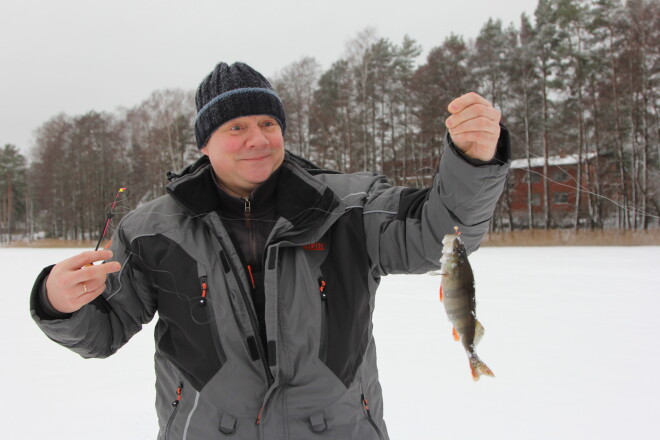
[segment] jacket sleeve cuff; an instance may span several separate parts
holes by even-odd
[[[478,167],[492,165],[500,165],[509,163],[511,159],[511,148],[509,131],[500,123],[500,128],[501,130],[496,149],[495,157],[489,161],[484,161],[470,157],[466,154],[454,144],[449,133],[447,133],[447,142],[454,152],[466,162],[474,166]]]
[[[31,295],[32,310],[40,319],[45,320],[67,319],[71,317],[72,313],[63,313],[56,310],[49,301],[46,288],[46,282],[53,267],[53,264],[43,269],[37,278],[34,284]]]

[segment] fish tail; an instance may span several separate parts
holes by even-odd
[[[493,373],[487,365],[482,361],[479,358],[476,354],[472,354],[469,359],[472,376],[473,380],[475,381],[479,380],[480,376],[483,375],[495,377]]]

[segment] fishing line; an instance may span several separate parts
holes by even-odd
[[[331,211],[316,207],[309,207],[302,210],[293,216],[288,218],[288,221],[293,222],[299,217],[306,215],[311,211],[317,211],[332,216],[339,216],[344,215],[347,210],[359,207],[364,208],[359,202],[374,195],[374,193],[369,193],[363,191],[349,194],[341,198],[345,205],[345,210],[337,211]],[[207,214],[176,213],[168,214],[157,212],[150,212],[146,213],[136,213],[131,215],[155,216],[165,218],[182,217],[192,219],[204,217]],[[225,222],[234,222],[238,221],[243,222],[245,218],[237,217],[230,217],[223,216],[221,212],[217,212],[220,219]],[[275,220],[251,217],[252,222],[272,223],[273,224],[277,223],[277,219]],[[399,197],[399,194],[377,194],[380,199],[392,198]],[[115,213],[124,212],[127,213],[133,210],[129,207],[125,207],[123,212],[121,205],[115,209]],[[117,226],[112,222],[112,229],[115,230]],[[365,214],[369,213],[374,211],[366,211]]]
[[[557,168],[569,177],[575,184],[575,186],[571,186],[567,184],[557,181],[539,172],[534,171],[528,168],[520,168],[528,173],[537,175],[555,184],[569,189],[578,191],[608,201],[623,210],[633,214],[640,214],[647,217],[658,219],[660,219],[660,216],[649,213],[638,208],[624,205],[604,195],[596,193],[587,189],[583,186],[578,184],[577,180],[569,172],[565,170],[559,165],[549,165],[547,166],[552,166]],[[544,159],[544,157],[533,153],[532,151],[526,148],[525,152],[536,158]],[[502,164],[507,164],[499,159],[495,158],[496,161]],[[513,132],[509,132],[511,136],[517,138],[517,137]]]

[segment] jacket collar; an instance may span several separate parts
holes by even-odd
[[[230,218],[243,218],[245,214],[246,204],[249,202],[252,217],[257,218],[269,215],[276,209],[276,195],[278,179],[281,172],[281,167],[272,173],[270,177],[256,188],[248,197],[248,201],[241,197],[231,195],[225,191],[219,183],[214,173],[211,174],[215,183],[221,206],[219,209],[223,217]]]
[[[305,229],[310,225],[325,221],[327,217],[338,209],[341,203],[330,188],[307,172],[302,166],[314,165],[286,152],[282,166],[277,170],[276,183],[274,187],[277,213],[289,221],[292,225],[294,230]],[[223,202],[219,193],[208,157],[204,156],[186,167],[178,174],[168,173],[168,178],[171,182],[167,187],[167,193],[193,215],[204,215],[222,208]]]

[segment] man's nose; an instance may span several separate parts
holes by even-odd
[[[247,140],[248,146],[253,147],[263,147],[269,145],[269,140],[265,135],[260,126],[256,125],[248,128],[248,136]]]

